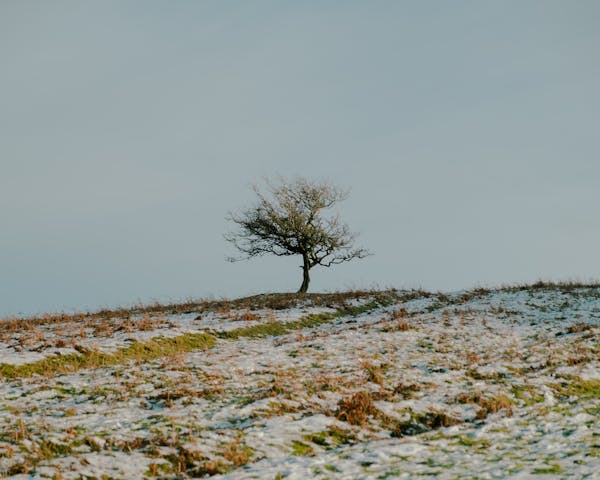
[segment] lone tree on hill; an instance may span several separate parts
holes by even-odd
[[[276,183],[267,181],[267,194],[262,193],[256,185],[252,187],[258,199],[255,205],[239,213],[230,212],[227,219],[234,222],[239,228],[238,232],[225,234],[225,239],[230,242],[243,254],[241,258],[229,258],[230,262],[270,254],[279,256],[302,255],[303,280],[298,293],[306,293],[310,280],[309,271],[316,265],[327,267],[370,255],[364,248],[353,248],[355,236],[346,224],[341,222],[338,215],[324,217],[324,211],[348,197],[348,192],[332,185],[326,181],[313,181],[301,178],[292,181],[280,180]]]

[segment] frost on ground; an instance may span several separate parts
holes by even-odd
[[[486,478],[600,478],[600,366],[598,348],[600,333],[600,287],[538,286],[440,294],[416,291],[396,291],[340,296],[313,304],[296,299],[274,309],[265,304],[231,309],[224,301],[218,308],[174,313],[164,312],[119,317],[0,324],[0,478],[189,478],[196,477],[278,479],[334,478],[361,479],[437,477],[443,479]],[[95,352],[117,352],[131,344],[164,337],[184,337],[206,331],[217,339],[210,349],[174,351],[144,360],[143,349],[139,357],[84,370],[71,365],[69,373],[59,373],[60,360],[70,361]],[[28,366],[53,358],[44,376],[28,370]]]

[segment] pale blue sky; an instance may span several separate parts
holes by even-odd
[[[350,225],[361,233],[360,243],[376,254],[368,259],[312,272],[311,291],[366,287],[421,287],[446,290],[545,279],[587,279],[600,277],[600,133],[600,1],[366,1],[362,2],[230,1],[4,1],[0,3],[0,315],[131,304],[135,302],[296,290],[302,278],[298,259],[265,258],[230,265],[224,258],[234,252],[221,236],[228,229],[225,213],[252,200],[248,185],[266,175],[325,177],[353,191],[340,210]]]

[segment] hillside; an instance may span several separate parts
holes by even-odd
[[[339,478],[355,479],[408,478],[599,478],[600,464],[600,285],[536,285],[452,293],[394,290],[301,295],[270,294],[229,301],[206,301],[70,315],[56,315],[0,321],[0,478],[113,478],[118,479],[199,477],[276,479]]]

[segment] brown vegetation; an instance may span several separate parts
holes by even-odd
[[[359,391],[352,396],[340,400],[335,415],[338,420],[344,421],[352,425],[364,425],[366,422],[368,417],[376,414],[377,410],[374,405],[370,393],[362,391]]]

